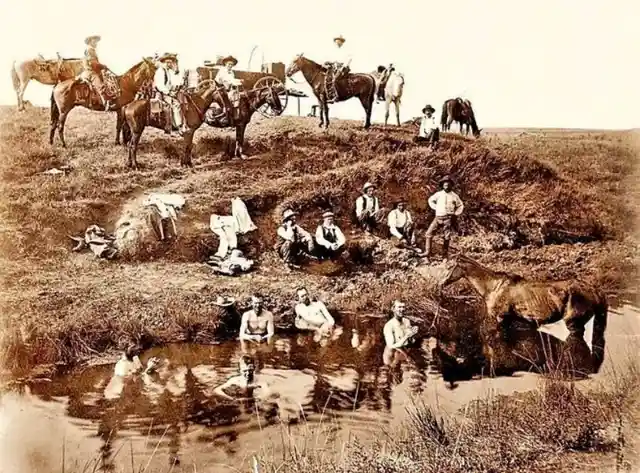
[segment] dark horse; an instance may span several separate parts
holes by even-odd
[[[104,111],[104,106],[98,96],[88,84],[75,78],[61,82],[54,86],[51,98],[51,124],[49,142],[53,144],[56,127],[62,144],[66,148],[64,136],[64,126],[69,113],[75,106],[82,106],[88,109],[98,111]],[[120,92],[110,111],[117,111],[116,138],[116,144],[119,144],[119,138],[123,122],[123,117],[120,111],[123,106],[133,101],[136,95],[141,88],[153,80],[156,67],[151,58],[143,58],[143,60],[131,68],[121,76],[115,76]]]
[[[257,110],[265,108],[269,110],[269,116],[282,115],[283,109],[279,94],[283,91],[281,86],[275,85],[249,90],[245,92],[241,92],[239,103],[234,109],[234,122],[230,125],[226,116],[222,111],[221,105],[222,101],[216,101],[206,114],[205,121],[208,125],[217,128],[225,128],[233,126],[236,130],[236,139],[233,157],[244,158],[243,150],[244,138],[246,129],[253,115]]]
[[[301,55],[296,56],[287,69],[285,76],[289,77],[300,71],[311,86],[320,106],[320,127],[329,128],[329,119],[328,94],[325,86],[326,82],[327,72],[325,67]],[[337,102],[342,102],[354,97],[359,98],[366,113],[364,128],[368,129],[371,125],[371,117],[376,89],[376,80],[371,74],[357,73],[349,73],[344,77],[336,80]]]
[[[215,127],[228,127],[226,114],[216,115],[216,111],[221,112],[222,99],[216,85],[212,83],[210,87],[200,92],[187,93],[181,92],[179,96],[181,100],[184,117],[188,129],[183,135],[185,148],[180,166],[193,167],[191,158],[194,134],[204,122]],[[123,139],[129,150],[127,167],[137,168],[137,148],[144,129],[149,126],[163,130],[166,128],[162,120],[165,116],[164,111],[156,115],[151,114],[151,103],[149,99],[141,99],[132,102],[123,108],[124,121],[123,132]],[[254,89],[242,94],[239,107],[235,112],[236,138],[237,136],[236,151],[238,156],[242,156],[241,152],[245,129],[255,110],[268,103],[275,111],[282,112],[282,107],[277,93],[272,86],[258,89]]]
[[[473,135],[476,137],[480,136],[481,129],[478,128],[470,100],[458,98],[455,99],[449,99],[445,101],[442,107],[441,122],[442,131],[449,131],[450,128],[453,121],[457,121],[460,126],[460,133],[463,134],[463,125],[466,125],[466,136],[469,132],[469,127],[473,131]]]

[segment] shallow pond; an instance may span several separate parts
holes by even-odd
[[[345,324],[343,332],[332,340],[318,340],[308,334],[276,337],[272,344],[258,347],[230,341],[214,345],[173,345],[151,349],[141,356],[143,363],[152,355],[168,360],[157,375],[137,377],[122,384],[112,379],[113,365],[84,367],[50,380],[21,384],[4,394],[0,408],[0,456],[7,472],[92,471],[94,462],[114,471],[138,471],[148,466],[148,471],[248,471],[252,455],[259,452],[277,456],[286,455],[294,443],[301,448],[320,448],[356,436],[364,442],[383,438],[406,417],[406,410],[418,400],[435,407],[444,415],[453,415],[468,402],[491,393],[509,393],[535,389],[541,377],[533,372],[520,371],[511,376],[444,381],[441,358],[434,352],[435,340],[429,339],[404,354],[386,352],[381,343],[382,319],[361,319],[354,325]],[[636,353],[640,324],[640,309],[627,305],[610,311],[605,362],[599,373],[581,382],[584,386],[606,380],[609,373]],[[249,400],[228,400],[214,393],[214,389],[238,373],[238,359],[244,354],[252,354],[257,362],[257,377],[269,386],[269,394]],[[567,334],[563,323],[544,329],[554,335],[538,338],[561,345]],[[592,330],[590,321],[584,338],[589,346]],[[305,447],[299,433],[307,433]]]

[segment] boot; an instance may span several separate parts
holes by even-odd
[[[427,238],[426,236],[425,249],[424,256],[425,258],[429,258],[431,255],[431,248],[432,238],[428,236]]]
[[[449,240],[446,240],[446,238],[443,242],[443,256],[444,260],[446,260],[448,259],[449,251]]]

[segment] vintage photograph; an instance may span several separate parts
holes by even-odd
[[[0,473],[616,473],[640,471],[640,302],[638,287],[640,184],[640,86],[639,1],[463,0],[456,2],[333,0],[263,2],[112,0],[100,3],[72,0],[1,0],[0,102]]]

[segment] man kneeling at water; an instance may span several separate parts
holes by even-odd
[[[260,389],[260,397],[264,397],[268,392],[268,385],[266,382],[255,375],[255,365],[252,357],[244,354],[239,361],[239,368],[240,374],[230,378],[224,383],[216,388],[214,392],[219,395],[228,399],[236,399],[225,392],[225,390],[235,386],[243,392],[244,397],[253,397],[254,389]]]
[[[387,347],[397,349],[405,348],[413,343],[418,330],[417,326],[411,326],[411,322],[404,316],[405,304],[399,300],[395,300],[393,304],[393,316],[385,325],[383,331],[385,342]]]
[[[327,309],[324,303],[317,300],[311,301],[310,297],[306,288],[298,288],[297,293],[299,302],[295,307],[296,318],[294,323],[296,328],[300,330],[310,330],[325,334],[330,332],[335,327],[335,321]]]
[[[273,337],[275,328],[273,314],[269,311],[263,309],[263,301],[260,296],[256,295],[252,297],[252,310],[245,312],[242,316],[239,336],[241,341],[253,341],[257,342],[268,341]]]

